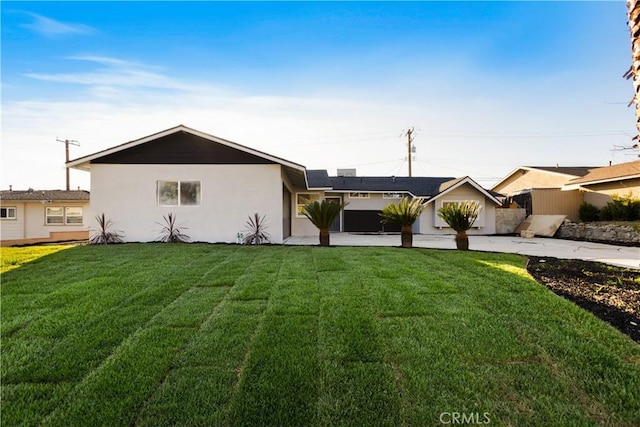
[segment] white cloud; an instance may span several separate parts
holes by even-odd
[[[417,125],[415,174],[434,176],[455,176],[470,175],[476,179],[500,178],[519,165],[577,165],[606,164],[613,143],[625,143],[630,138],[619,130],[633,130],[633,110],[605,104],[604,100],[627,95],[628,82],[615,80],[604,82],[578,76],[555,76],[526,81],[493,79],[483,76],[448,72],[448,76],[422,75],[423,85],[416,85],[418,78],[409,78],[406,87],[396,81],[392,87],[380,85],[370,92],[343,87],[332,87],[328,94],[257,95],[221,87],[214,82],[194,81],[176,78],[159,68],[115,58],[88,55],[71,58],[96,63],[99,69],[84,73],[46,74],[33,73],[31,77],[54,82],[79,84],[87,89],[83,96],[71,101],[42,101],[5,102],[3,107],[1,188],[13,184],[15,188],[61,188],[64,184],[64,145],[55,141],[56,137],[80,140],[81,147],[72,147],[72,159],[182,124],[240,143],[313,168],[357,167],[359,175],[401,175],[405,173],[405,139],[399,137],[402,128]],[[72,184],[88,188],[88,174],[72,171]]]
[[[67,35],[91,35],[97,31],[93,28],[87,25],[72,23],[66,23],[49,18],[48,17],[33,13],[27,13],[34,19],[31,23],[22,25],[26,28],[46,37],[52,38]]]

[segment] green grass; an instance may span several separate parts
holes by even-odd
[[[91,426],[258,425],[291,426],[371,425],[408,426],[439,425],[441,413],[462,413],[481,421],[488,415],[491,425],[591,425],[640,426],[640,346],[606,324],[535,283],[524,271],[525,259],[516,255],[392,248],[255,247],[190,244],[129,244],[110,246],[79,246],[60,251],[39,252],[33,248],[2,250],[3,264],[18,267],[1,274],[2,392],[2,426]]]
[[[0,248],[0,273],[3,273],[12,269],[20,267],[22,265],[33,261],[44,256],[66,249],[73,247],[72,245],[48,245],[44,246],[14,247],[4,247]]]

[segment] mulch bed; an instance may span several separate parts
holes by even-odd
[[[549,257],[530,257],[527,266],[528,272],[539,282],[545,285],[555,293],[571,301],[612,325],[640,344],[640,270],[617,267],[595,262],[579,260],[568,260]]]

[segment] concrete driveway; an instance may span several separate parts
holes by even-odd
[[[544,257],[545,256],[568,259],[578,259],[601,262],[614,265],[640,269],[640,248],[548,238],[523,238],[516,236],[470,236],[470,250],[507,253]],[[400,234],[367,234],[331,233],[331,245],[340,246],[400,246]],[[454,235],[414,235],[414,247],[442,249],[455,249]],[[318,245],[318,235],[301,237],[290,237],[284,242],[288,245]]]

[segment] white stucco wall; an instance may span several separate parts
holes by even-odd
[[[281,166],[277,164],[269,165],[149,165],[91,164],[91,208],[93,216],[104,213],[106,217],[114,222],[114,229],[122,231],[125,241],[154,241],[159,239],[163,216],[171,212],[177,217],[177,224],[187,227],[184,232],[194,241],[235,243],[239,232],[246,232],[245,225],[249,216],[256,212],[265,216],[273,243],[282,243],[282,189]],[[201,181],[201,202],[199,206],[159,206],[157,198],[157,182],[158,181]]]

